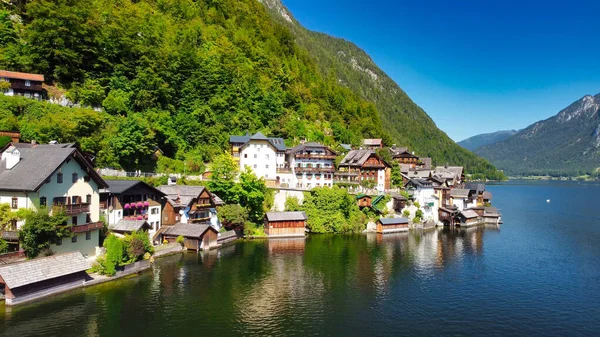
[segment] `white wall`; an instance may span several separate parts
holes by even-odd
[[[62,245],[56,245],[54,244],[50,246],[50,250],[55,253],[61,253],[73,251],[79,251],[86,257],[94,257],[96,253],[96,248],[99,244],[99,230],[92,230],[91,233],[90,239],[86,241],[86,232],[76,234],[77,238],[77,243],[72,243],[72,238],[62,238]]]
[[[308,167],[309,163],[314,168],[317,164],[321,167],[334,167],[334,160],[330,159],[321,159],[295,158],[289,155],[290,166],[293,170],[292,179],[292,184],[289,185],[290,188],[295,188],[310,189],[319,186],[333,186],[333,180],[334,172],[329,173],[321,172],[320,176],[315,174],[314,172],[302,172],[301,179],[303,184],[300,184],[296,174],[298,165],[302,167]],[[325,175],[329,175],[329,178],[325,178]],[[311,177],[310,181],[306,178]]]
[[[244,170],[246,166],[250,167],[257,176],[272,180],[276,179],[277,157],[276,149],[266,140],[251,140],[240,149],[240,170]]]
[[[379,171],[378,169],[377,182],[377,189],[379,192],[383,192],[385,189],[385,169],[380,169]]]

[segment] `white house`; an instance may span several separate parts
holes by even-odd
[[[424,214],[424,219],[432,219],[437,222],[438,218],[438,213],[439,201],[435,193],[433,184],[431,181],[423,179],[412,179],[407,182],[406,187],[410,190],[412,190],[413,196],[414,201],[419,203]]]
[[[159,190],[141,181],[135,180],[106,180],[108,187],[100,190],[100,209],[106,220],[109,226],[116,225],[121,219],[130,220],[146,220],[150,226],[148,233],[152,236],[161,228],[161,221],[162,203],[166,201],[166,194]]]
[[[468,203],[469,197],[469,189],[462,189],[454,188],[450,190],[450,197],[451,203],[452,205],[457,207],[459,211],[461,211],[469,207]]]
[[[51,212],[60,207],[67,214],[69,224],[73,233],[72,238],[65,238],[51,245],[50,250],[55,253],[59,253],[79,250],[85,257],[92,257],[96,255],[96,248],[99,244],[99,230],[103,227],[103,223],[99,221],[99,189],[108,187],[106,182],[97,174],[89,160],[72,144],[64,144],[44,145],[21,143],[15,143],[8,146],[3,150],[0,166],[0,202],[10,204],[13,210],[24,208],[41,210],[48,208]],[[15,223],[13,230],[18,230],[24,223]]]
[[[287,162],[292,172],[288,175],[291,179],[289,186],[304,189],[309,189],[316,187],[326,186],[333,187],[333,178],[335,170],[335,164],[336,152],[324,145],[314,142],[309,142],[297,146],[287,150]],[[279,175],[276,180],[281,181],[282,179]]]
[[[283,168],[285,165],[285,152],[286,148],[282,138],[269,138],[259,132],[248,138],[246,142],[238,147],[239,157],[240,171],[247,167],[251,168],[256,175],[274,183],[277,175],[277,168]],[[243,138],[243,136],[236,136],[236,140],[238,138]]]

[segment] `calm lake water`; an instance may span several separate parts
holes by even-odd
[[[600,325],[600,185],[554,182],[511,182],[487,187],[494,194],[494,204],[502,210],[504,223],[501,227],[483,227],[460,230],[447,229],[396,235],[355,235],[349,236],[313,235],[304,240],[240,242],[215,252],[179,255],[158,260],[154,269],[140,276],[69,293],[38,303],[10,309],[0,309],[0,336],[225,336],[248,335],[271,336],[307,336],[311,335],[352,336],[379,335],[384,336],[434,334],[449,335],[599,335]]]

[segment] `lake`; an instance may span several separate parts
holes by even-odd
[[[494,195],[494,204],[503,214],[504,224],[499,227],[481,227],[465,229],[444,229],[382,236],[372,235],[311,235],[305,240],[242,241],[209,253],[189,253],[159,259],[152,270],[139,276],[75,291],[33,304],[0,310],[0,336],[236,336],[240,335],[279,336],[359,336],[434,335],[597,335],[600,327],[600,185],[587,183],[513,181],[487,187]]]

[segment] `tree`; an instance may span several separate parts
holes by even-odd
[[[213,161],[210,167],[212,174],[211,179],[209,182],[209,189],[220,197],[226,204],[234,204],[239,202],[239,198],[240,190],[235,181],[238,171],[238,166],[229,152],[227,152],[216,157]]]
[[[110,145],[118,158],[120,165],[127,169],[137,169],[139,164],[149,160],[156,147],[155,139],[155,135],[148,122],[142,115],[134,114],[120,119],[117,125],[117,132],[110,141]]]
[[[9,245],[8,244],[5,240],[1,239],[0,240],[0,254],[4,254],[8,252]]]
[[[407,209],[403,211],[403,216],[407,218],[410,216],[410,211]]]
[[[376,181],[372,179],[367,179],[369,180],[362,180],[360,183],[361,186],[366,189],[373,189],[376,185]]]
[[[302,208],[307,214],[308,218],[307,225],[311,232],[320,233],[334,233],[357,232],[361,231],[365,228],[366,220],[364,214],[360,212],[354,197],[347,192],[347,190],[335,186],[331,188],[325,187],[315,188],[309,192],[305,192],[305,196]]]
[[[12,211],[11,206],[7,203],[3,203],[1,204],[0,205],[0,231],[4,231],[5,230],[12,225],[13,222],[18,219],[18,217],[17,212]]]
[[[397,162],[395,162],[392,167],[391,176],[391,182],[392,186],[397,187],[402,187],[403,183],[403,179],[401,173],[400,164]]]
[[[225,228],[229,228],[240,227],[244,225],[248,220],[249,215],[247,210],[243,207],[238,204],[229,204],[218,207],[217,212],[219,219]]]
[[[285,205],[285,211],[299,211],[301,210],[301,206],[298,198],[294,196],[290,196],[286,198]]]
[[[240,193],[239,195],[240,205],[244,207],[248,210],[249,220],[255,223],[262,223],[265,212],[263,206],[267,191],[266,185],[264,179],[256,176],[249,167],[246,167],[240,175]]]
[[[56,212],[50,216],[47,209],[41,209],[37,211],[29,211],[25,218],[25,225],[22,226],[19,232],[19,239],[21,246],[25,252],[26,256],[31,259],[37,257],[41,252],[50,248],[50,245],[63,238],[71,237],[73,234],[71,231],[71,226],[67,224],[67,217],[64,212]]]
[[[106,254],[104,258],[98,262],[103,266],[103,274],[111,276],[115,275],[117,266],[122,263],[125,255],[125,248],[122,241],[112,233],[104,240],[104,246],[106,249]]]

